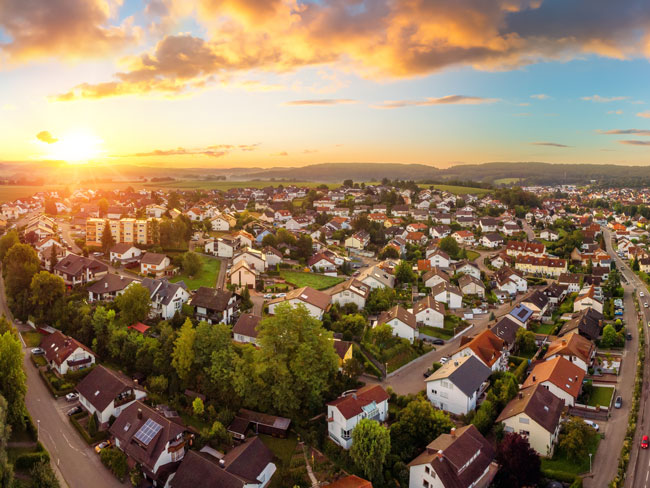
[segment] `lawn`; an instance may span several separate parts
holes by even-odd
[[[537,327],[535,332],[539,334],[545,334],[547,335],[551,333],[551,331],[555,328],[555,324],[553,323],[549,323],[551,324],[541,324]]]
[[[286,439],[278,438],[267,435],[260,435],[259,437],[263,442],[274,454],[277,458],[281,460],[284,466],[288,466],[297,444],[297,439],[294,434],[290,434]]]
[[[199,255],[203,262],[203,268],[196,276],[190,277],[185,274],[181,274],[176,276],[169,281],[173,282],[184,281],[190,290],[195,290],[202,286],[211,288],[215,287],[220,268],[221,263],[219,260],[203,255]]]
[[[614,392],[614,388],[594,386],[588,402],[588,406],[609,406]]]
[[[32,348],[40,346],[42,338],[41,334],[37,332],[23,332],[22,335],[25,342],[28,347]]]
[[[308,286],[318,290],[323,290],[334,286],[344,281],[344,278],[335,277],[312,273],[285,271],[281,271],[280,276],[292,285],[299,288],[301,287]]]
[[[394,371],[416,359],[420,356],[417,351],[413,349],[409,349],[401,352],[391,358],[387,361],[388,373],[390,373]]]
[[[472,261],[473,261],[479,257],[480,255],[481,254],[477,252],[472,250],[466,250],[467,260]]]
[[[558,449],[557,449],[552,459],[541,458],[542,470],[549,470],[560,471],[577,475],[589,471],[589,456],[587,455],[578,463],[568,459],[565,453]],[[598,445],[601,439],[601,435],[594,435],[589,444],[588,452],[595,455],[598,448]]]
[[[453,336],[453,330],[444,328],[425,326],[420,326],[419,331],[424,334],[433,337],[441,338],[446,340],[449,339]]]

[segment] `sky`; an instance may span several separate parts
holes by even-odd
[[[650,2],[641,0],[345,0],[0,0],[0,161],[64,160],[73,164],[94,162],[182,167],[246,167],[297,166],[326,162],[375,162],[420,163],[437,166],[494,161],[576,163],[650,164]]]

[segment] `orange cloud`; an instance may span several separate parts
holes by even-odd
[[[296,100],[290,101],[285,103],[285,105],[294,106],[327,106],[343,104],[353,104],[357,101],[350,99],[307,99],[305,100]]]
[[[629,145],[646,146],[650,146],[650,141],[634,140],[619,140],[621,141],[617,141],[621,144]]]
[[[140,30],[132,25],[131,18],[118,25],[111,25],[110,21],[116,14],[122,1],[115,0],[1,0],[0,5],[0,26],[12,41],[0,45],[0,51],[5,51],[13,61],[23,61],[38,58],[54,57],[71,58],[98,57],[121,49],[137,40]]]
[[[543,141],[539,142],[532,142],[528,144],[532,145],[543,146],[559,148],[569,148],[573,146],[568,146],[568,145],[552,142]]]
[[[178,156],[206,156],[216,158],[225,156],[236,150],[247,152],[257,150],[259,143],[255,144],[237,145],[222,144],[190,149],[182,147],[171,149],[157,149],[150,151],[131,154],[117,157],[155,157]]]
[[[498,102],[500,99],[473,96],[455,95],[442,96],[444,97],[434,98],[430,97],[424,100],[413,100],[387,101],[380,105],[373,106],[376,108],[391,109],[411,106],[422,106],[441,105],[458,104],[469,105],[488,104]]]

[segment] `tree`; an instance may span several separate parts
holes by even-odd
[[[401,256],[399,256],[399,251],[394,247],[389,245],[385,247],[384,247],[380,253],[379,253],[378,257],[380,260],[391,259],[397,259]]]
[[[172,355],[172,365],[181,380],[186,383],[192,375],[192,371],[194,362],[194,346],[196,334],[196,330],[188,317],[181,328],[178,338],[174,343],[174,347]]]
[[[31,303],[29,297],[29,291],[31,282],[33,277],[40,269],[40,261],[34,249],[30,246],[26,244],[15,244],[8,251],[3,261],[3,273],[5,280],[5,286],[8,303],[14,315],[22,320],[26,320],[31,310]]]
[[[52,324],[54,319],[60,315],[62,310],[65,293],[65,284],[62,278],[45,271],[41,271],[33,276],[30,286],[30,300],[33,306],[32,310],[38,324]]]
[[[391,449],[391,438],[388,430],[376,421],[365,418],[359,422],[352,432],[352,446],[350,450],[350,455],[358,469],[361,470],[368,479],[373,482],[381,481],[385,460]]]
[[[148,378],[148,388],[153,392],[162,395],[167,391],[168,385],[168,380],[166,376],[162,375],[152,376]]]
[[[619,344],[618,343],[618,336],[615,328],[612,324],[608,324],[603,328],[603,332],[600,344],[601,347],[607,349]]]
[[[406,261],[401,261],[399,265],[395,268],[395,276],[399,282],[406,284],[415,281],[415,275],[410,264]]]
[[[342,373],[349,378],[354,379],[358,378],[364,371],[363,365],[357,358],[353,357],[346,360],[343,364],[342,369]]]
[[[56,476],[49,462],[42,460],[34,465],[30,471],[30,475],[32,479],[32,486],[43,488],[60,488],[60,485]]]
[[[0,395],[0,488],[10,488],[13,483],[13,470],[11,465],[8,460],[7,449],[8,442],[11,435],[11,427],[7,421],[8,409],[6,400]]]
[[[182,266],[183,270],[188,276],[193,277],[201,271],[203,263],[199,255],[194,252],[187,252],[183,255]]]
[[[240,307],[241,311],[246,312],[253,308],[253,304],[248,287],[244,287],[241,293],[241,300]]]
[[[102,251],[106,254],[113,248],[115,244],[115,240],[113,236],[109,221],[105,220],[103,231],[102,230],[101,243]]]
[[[558,447],[564,451],[570,460],[577,463],[582,461],[588,455],[588,447],[592,438],[596,435],[596,431],[590,426],[584,422],[581,418],[576,417],[572,417],[563,423],[559,439]]]
[[[13,332],[9,331],[0,336],[0,370],[2,373],[0,376],[0,393],[7,402],[7,419],[10,425],[21,426],[24,424],[24,399],[26,391],[26,376],[22,366],[23,354],[20,340]]]
[[[88,434],[92,437],[94,437],[97,433],[98,426],[97,425],[97,419],[94,413],[92,414],[94,415],[90,415],[88,422],[87,431],[88,429]]]
[[[109,203],[107,199],[105,198],[101,198],[97,203],[100,216],[104,217],[105,216],[107,215],[108,211]]]
[[[264,247],[269,246],[275,248],[277,244],[275,235],[271,233],[268,233],[263,237],[262,242],[262,246]]]
[[[147,318],[150,312],[151,306],[150,293],[148,289],[139,283],[132,283],[125,289],[123,293],[117,296],[114,301],[120,312],[120,318],[123,325],[128,326],[141,322]]]
[[[485,399],[481,405],[474,416],[471,423],[485,436],[493,426],[496,413],[494,405],[491,400]]]
[[[447,236],[440,240],[438,247],[452,258],[457,258],[460,252],[460,248],[458,244],[454,238],[450,236]]]
[[[49,269],[51,273],[54,273],[54,269],[58,261],[56,246],[57,245],[53,245],[51,246],[50,255],[50,269]]]
[[[441,434],[449,432],[454,425],[448,414],[440,410],[435,409],[430,402],[423,398],[418,397],[398,413],[396,422],[392,424],[390,431],[391,445],[392,452],[404,461],[410,461],[414,456],[425,448],[430,442]]]
[[[299,258],[307,259],[312,255],[313,251],[313,243],[311,237],[307,234],[303,234],[297,239],[296,245],[298,249],[297,254]]]
[[[396,295],[394,289],[386,287],[371,289],[366,305],[366,310],[371,314],[375,314],[390,309],[395,303]]]
[[[197,397],[193,400],[192,405],[193,411],[195,415],[199,416],[199,417],[203,415],[205,410],[204,405],[204,403],[202,399],[198,397]]]
[[[56,203],[53,199],[49,198],[45,200],[44,205],[44,213],[51,215],[57,215],[58,212],[57,208]]]
[[[516,335],[516,343],[517,349],[520,353],[525,354],[534,352],[537,348],[536,344],[535,335],[532,331],[529,331],[522,327],[517,330]]]
[[[527,486],[536,486],[541,477],[541,461],[536,451],[530,447],[529,441],[525,438],[515,433],[507,433],[497,447],[496,461],[501,466],[494,480],[494,486],[498,488],[515,488]]]
[[[181,208],[181,204],[180,195],[176,192],[171,192],[168,197],[167,208],[169,210]]]
[[[4,261],[5,256],[9,250],[14,244],[18,244],[20,242],[19,238],[18,233],[14,228],[0,238],[0,260]]]

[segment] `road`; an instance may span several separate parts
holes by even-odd
[[[62,399],[55,400],[44,384],[36,368],[29,358],[29,350],[24,347],[24,367],[27,377],[27,391],[25,399],[26,406],[39,431],[39,439],[48,451],[50,455],[53,467],[63,487],[78,488],[114,488],[123,487],[103,465],[94,450],[85,443],[69,421],[65,412],[74,405]],[[6,303],[4,283],[0,275],[0,312],[8,318],[12,317]],[[14,324],[20,329],[24,330],[30,327],[20,324]]]

